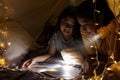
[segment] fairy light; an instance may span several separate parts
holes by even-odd
[[[89,46],[92,48],[94,48],[94,46],[92,45]]]
[[[11,42],[8,42],[7,45],[10,46],[11,44]]]
[[[119,19],[120,21],[120,17],[119,15],[117,18],[116,16],[117,29],[116,30],[117,34],[115,35],[115,39],[114,46],[112,47],[114,47],[113,51],[109,51],[108,60],[108,64],[107,62],[101,75],[102,79],[103,78],[106,71],[108,71],[113,70],[108,66],[113,65],[111,64],[116,64],[117,62],[115,59],[114,52],[115,54],[116,44],[117,44],[116,40],[120,40],[120,38],[116,37],[120,35],[119,29],[120,31],[119,25],[120,27],[120,23]],[[116,4],[115,6],[115,0],[114,1],[114,11],[115,13],[115,8]],[[119,14],[120,16],[120,5],[118,5],[119,10]],[[120,0],[119,0],[119,4],[120,2]],[[110,62],[110,65],[109,64]]]
[[[119,38],[120,34],[120,4],[115,4],[117,3],[116,2],[115,0],[114,1],[114,12],[115,10],[115,6],[117,5],[118,11],[119,9],[118,13],[119,11],[118,16],[115,16],[116,20],[116,25],[117,23],[116,27],[116,31],[117,35],[116,33],[115,38],[114,47],[113,45],[114,48],[112,52],[111,50],[111,56],[110,57],[113,61],[113,63],[117,63],[116,62],[114,54],[116,51],[117,40],[119,40],[120,36]],[[119,1],[119,3],[120,3],[120,0]]]
[[[95,48],[96,52],[95,52],[96,54],[96,58],[95,58],[97,62],[97,66],[96,67],[93,71],[94,76],[96,77],[97,75],[96,71],[98,68],[100,64],[98,57],[98,53],[96,44],[95,42]]]
[[[0,22],[0,67],[4,67],[8,65],[7,63],[6,65],[7,62],[4,56],[4,55],[6,52],[9,46],[11,46],[11,42],[9,42],[7,41],[8,31],[6,26],[5,23],[8,19],[7,15],[6,14],[6,10],[10,9],[6,6],[5,7],[5,2],[6,1],[2,0],[0,2],[0,12],[1,10],[0,19],[1,19]]]
[[[0,47],[5,48],[5,43],[0,43]]]
[[[114,51],[111,51],[108,56],[110,56],[108,58],[108,62],[105,66],[103,72],[102,71],[101,75],[97,76],[96,69],[99,67],[100,63],[98,59],[97,47],[95,43],[95,47],[94,45],[96,52],[96,57],[94,58],[90,58],[92,59],[96,59],[97,63],[97,65],[95,69],[93,70],[93,74],[94,74],[93,78],[89,79],[90,80],[103,80],[104,74],[106,70],[110,70],[112,69],[108,68],[109,63],[111,62],[112,64],[116,64],[118,62],[116,61],[115,60],[114,54],[115,48],[116,43],[115,41],[114,47]],[[94,6],[95,4],[94,11],[95,12],[100,13],[100,11],[98,10],[96,10],[96,0],[93,0]],[[93,37],[94,42],[95,41],[101,37],[98,35],[95,36],[97,37]],[[94,20],[96,20],[96,16],[94,12]],[[100,24],[98,23],[94,23],[95,26],[96,24],[96,26]],[[93,46],[89,46],[92,47],[93,49]]]
[[[96,9],[94,11],[98,13],[100,13],[100,11]]]
[[[115,39],[114,46],[112,47],[114,47],[113,51],[110,51],[108,57],[108,63],[106,64],[102,73],[101,76],[96,76],[96,73],[94,71],[94,76],[95,74],[94,78],[90,79],[93,80],[102,80],[106,71],[109,70],[110,70],[112,69],[108,67],[113,64],[116,64],[118,62],[115,60],[115,56],[114,56],[117,42],[116,41],[117,40],[120,40],[120,38],[116,36],[120,36],[120,30],[119,32],[120,28],[120,5],[118,5],[119,11],[119,15],[116,20],[117,20],[116,23],[117,23],[117,27],[116,31],[117,33],[115,37],[116,40]],[[95,0],[94,0],[94,2],[95,4]],[[119,2],[120,4],[120,0],[119,0]],[[98,11],[96,10],[95,10],[96,12]],[[115,2],[115,1],[114,0],[114,2]],[[115,6],[115,5],[114,4],[114,6]],[[99,14],[99,11],[98,12]],[[98,61],[98,63],[99,63],[99,62]],[[109,64],[110,64],[111,65],[109,65]]]
[[[0,56],[0,67],[4,67],[8,65],[8,64],[5,59],[4,57]]]
[[[93,40],[94,42],[92,46],[90,46],[92,48],[94,47],[95,48],[96,57],[95,58],[91,58],[91,59],[95,59],[97,61],[97,65],[93,71],[93,74],[94,74],[94,80],[99,80],[97,79],[97,72],[96,71],[98,68],[100,64],[98,57],[97,44],[96,44],[96,41],[100,37],[97,35],[97,37],[96,36],[95,37],[93,37]],[[96,15],[95,15],[95,12],[100,13],[100,11],[96,9],[96,0],[93,0],[93,4],[94,4],[94,21],[95,21],[94,25],[96,26],[99,25],[99,23],[96,23]],[[94,46],[93,46],[94,45]]]

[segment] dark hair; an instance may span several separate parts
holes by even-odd
[[[63,10],[61,14],[58,18],[56,25],[56,27],[55,32],[59,30],[60,30],[61,20],[67,17],[73,18],[75,20],[75,24],[73,30],[73,35],[72,33],[73,38],[78,39],[82,39],[80,33],[80,26],[77,20],[75,14],[76,16],[77,8],[77,7],[71,5],[69,6]]]
[[[102,24],[105,25],[106,25],[114,18],[114,14],[113,13],[110,9],[106,1],[107,0],[96,0],[96,1],[94,4],[92,0],[87,0],[83,2],[78,6],[77,18],[78,17],[79,19],[79,17],[92,20],[98,22],[99,22],[99,18],[101,14],[103,19],[103,20]],[[96,12],[95,9],[99,11],[100,11],[100,13]]]
[[[87,1],[83,1],[78,7],[77,17],[80,18],[78,17],[86,19],[94,20],[94,5],[92,1],[90,0],[91,1],[88,0]]]
[[[106,0],[96,0],[96,9],[100,11],[103,16],[103,25],[107,25],[111,20],[115,18],[115,17],[111,9],[110,9],[108,4]]]

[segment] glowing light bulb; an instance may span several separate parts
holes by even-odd
[[[107,69],[108,71],[112,69],[108,67]]]
[[[100,80],[103,80],[103,77],[101,77]]]
[[[4,57],[0,56],[0,67],[4,67],[7,66],[7,62]]]
[[[116,29],[116,31],[120,36],[120,30],[118,29]]]
[[[96,9],[95,8],[95,12],[100,13],[100,11]]]
[[[93,57],[91,57],[91,59],[96,59]]]
[[[117,62],[118,61],[114,61],[115,65]]]
[[[96,24],[96,26],[100,24],[98,23],[94,23],[95,26]]]
[[[0,43],[0,45],[3,49],[5,46],[5,45],[2,41],[2,43]]]
[[[92,48],[95,46],[91,45],[89,46]]]
[[[11,42],[8,42],[7,45],[10,46],[11,44]]]

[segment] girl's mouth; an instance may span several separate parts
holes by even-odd
[[[64,30],[65,33],[69,33],[69,30],[65,29]]]

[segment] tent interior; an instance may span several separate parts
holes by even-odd
[[[40,44],[42,43],[39,43],[43,36],[44,37],[45,37],[44,35],[42,36],[40,35],[46,30],[45,28],[45,24],[46,26],[47,22],[53,25],[55,24],[58,17],[63,9],[70,5],[78,6],[83,0],[0,0],[0,22],[0,28],[7,27],[8,35],[7,33],[6,41],[11,42],[11,46],[7,47],[7,50],[4,56],[7,60],[10,65],[12,66],[16,66],[19,64],[26,54],[28,54],[30,49],[39,48],[43,49],[41,45]],[[120,6],[120,4],[119,0],[107,0],[109,6],[115,15],[116,16],[118,15],[120,10],[118,7],[113,5],[115,4]],[[8,19],[6,20],[2,19],[5,18],[4,17]],[[5,10],[3,8],[4,6]],[[36,54],[38,53],[37,51]],[[114,2],[116,3],[113,3]]]
[[[8,60],[10,64],[15,65],[20,62],[21,58],[27,53],[29,48],[35,44],[35,46],[40,47],[42,47],[37,43],[37,39],[38,41],[42,38],[39,37],[40,35],[43,31],[45,25],[48,20],[49,20],[49,23],[51,23],[55,24],[55,22],[57,18],[63,9],[69,5],[79,5],[82,0],[43,0],[45,1],[39,0],[1,0],[1,4],[5,4],[1,6],[3,6],[8,8],[4,10],[6,11],[2,11],[2,7],[1,7],[2,15],[7,17],[10,18],[6,21],[3,21],[4,24],[7,28],[8,33],[7,40],[7,41],[11,42],[12,45],[8,48],[7,47],[7,52],[5,54],[6,59]],[[18,59],[19,57],[19,61]]]

